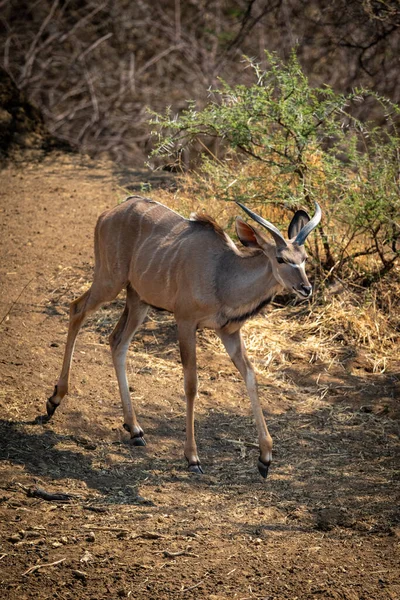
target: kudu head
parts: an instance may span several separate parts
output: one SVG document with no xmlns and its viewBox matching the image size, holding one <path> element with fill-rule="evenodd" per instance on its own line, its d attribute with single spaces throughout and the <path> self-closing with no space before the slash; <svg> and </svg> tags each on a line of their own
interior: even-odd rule
<svg viewBox="0 0 400 600">
<path fill-rule="evenodd" d="M 288 229 L 288 240 L 286 240 L 275 226 L 252 211 L 242 204 L 238 202 L 236 203 L 255 221 L 270 233 L 274 240 L 274 244 L 266 237 L 263 231 L 248 224 L 238 217 L 236 221 L 236 229 L 238 237 L 244 245 L 261 249 L 270 260 L 274 277 L 283 287 L 290 291 L 294 291 L 299 297 L 304 298 L 311 296 L 312 288 L 305 271 L 307 256 L 304 246 L 306 238 L 321 220 L 321 208 L 315 203 L 316 210 L 312 219 L 304 210 L 298 210 L 292 219 Z"/>
</svg>

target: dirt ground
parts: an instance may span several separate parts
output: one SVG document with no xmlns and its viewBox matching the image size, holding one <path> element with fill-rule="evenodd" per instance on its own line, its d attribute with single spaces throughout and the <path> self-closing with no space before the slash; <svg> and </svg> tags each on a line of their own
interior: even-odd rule
<svg viewBox="0 0 400 600">
<path fill-rule="evenodd" d="M 398 423 L 399 373 L 393 363 L 383 374 L 371 373 L 362 362 L 340 370 L 298 354 L 270 381 L 262 371 L 259 376 L 262 401 L 275 445 L 274 462 L 266 482 L 258 475 L 255 429 L 243 382 L 210 334 L 199 334 L 199 368 L 200 390 L 196 413 L 198 446 L 205 473 L 202 477 L 187 472 L 183 457 L 184 411 L 182 380 L 173 319 L 165 314 L 153 312 L 131 346 L 128 370 L 134 399 L 147 442 L 146 448 L 131 447 L 122 426 L 122 413 L 107 340 L 123 304 L 121 299 L 98 312 L 84 327 L 77 341 L 70 394 L 47 425 L 39 422 L 59 373 L 68 322 L 68 303 L 88 288 L 92 269 L 92 236 L 97 215 L 126 196 L 122 186 L 139 189 L 147 173 L 123 172 L 108 164 L 97 164 L 77 156 L 52 153 L 40 163 L 19 162 L 1 171 L 0 360 L 0 581 L 2 598 L 22 600 L 26 598 L 92 600 L 121 598 L 230 600 L 331 598 L 351 600 L 400 599 L 399 564 L 400 520 L 399 516 Z M 68 502 L 50 501 L 34 496 L 37 489 L 71 495 Z M 263 316 L 249 326 L 257 337 L 257 323 L 266 323 Z"/>
</svg>

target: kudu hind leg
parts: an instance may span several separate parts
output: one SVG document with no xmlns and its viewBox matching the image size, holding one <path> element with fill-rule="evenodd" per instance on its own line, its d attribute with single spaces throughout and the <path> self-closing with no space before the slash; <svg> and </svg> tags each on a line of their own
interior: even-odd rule
<svg viewBox="0 0 400 600">
<path fill-rule="evenodd" d="M 258 464 L 258 469 L 262 477 L 266 478 L 268 473 L 268 469 L 272 459 L 272 439 L 267 428 L 258 396 L 257 383 L 254 370 L 248 358 L 240 331 L 231 334 L 221 331 L 217 332 L 223 343 L 232 361 L 241 374 L 244 379 L 250 399 L 255 420 L 258 433 L 260 453 Z"/>
<path fill-rule="evenodd" d="M 109 340 L 120 393 L 124 417 L 124 427 L 131 435 L 131 441 L 133 445 L 142 446 L 146 445 L 143 436 L 143 431 L 139 424 L 134 410 L 132 406 L 128 383 L 126 373 L 126 357 L 130 342 L 133 336 L 142 323 L 145 318 L 149 308 L 147 304 L 142 303 L 134 290 L 128 285 L 126 304 L 123 312 L 116 326 L 110 336 Z"/>
<path fill-rule="evenodd" d="M 178 337 L 182 364 L 184 375 L 184 386 L 186 401 L 186 439 L 184 449 L 184 454 L 188 462 L 188 467 L 191 472 L 202 474 L 203 473 L 197 451 L 194 428 L 194 404 L 197 393 L 198 382 L 197 377 L 196 352 L 196 328 L 190 323 L 178 323 Z"/>
<path fill-rule="evenodd" d="M 70 314 L 69 325 L 61 373 L 52 396 L 47 400 L 46 407 L 48 419 L 50 419 L 66 394 L 68 394 L 70 370 L 76 339 L 80 329 L 87 318 L 91 314 L 102 304 L 115 298 L 119 292 L 122 286 L 118 288 L 103 287 L 94 282 L 89 290 L 70 304 Z"/>
</svg>

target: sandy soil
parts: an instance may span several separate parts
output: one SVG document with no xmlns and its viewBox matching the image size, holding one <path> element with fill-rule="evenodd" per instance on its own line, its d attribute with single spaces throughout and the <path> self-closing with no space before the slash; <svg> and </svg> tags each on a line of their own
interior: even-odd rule
<svg viewBox="0 0 400 600">
<path fill-rule="evenodd" d="M 68 303 L 88 288 L 92 269 L 92 234 L 97 215 L 124 197 L 123 184 L 138 189 L 148 174 L 122 171 L 77 157 L 52 154 L 40 163 L 13 164 L 1 172 L 0 359 L 0 582 L 3 598 L 22 600 L 26 598 L 92 600 L 122 598 L 231 600 L 327 598 L 353 600 L 400 599 L 399 566 L 400 521 L 399 517 L 398 422 L 385 407 L 399 401 L 398 373 L 391 369 L 383 375 L 370 374 L 361 364 L 333 376 L 326 366 L 298 358 L 280 372 L 281 388 L 270 384 L 264 373 L 260 375 L 261 395 L 275 445 L 275 461 L 266 482 L 257 474 L 256 434 L 244 385 L 229 361 L 207 333 L 199 336 L 200 391 L 196 417 L 199 452 L 206 472 L 202 477 L 187 473 L 182 452 L 184 436 L 184 402 L 174 322 L 168 315 L 152 313 L 133 343 L 129 358 L 129 374 L 134 398 L 148 444 L 145 448 L 132 448 L 122 427 L 122 411 L 106 339 L 122 307 L 122 299 L 99 311 L 82 330 L 76 348 L 70 394 L 49 424 L 39 423 L 59 372 L 68 322 Z M 33 495 L 36 489 L 71 494 L 68 502 L 44 500 Z M 321 373 L 330 385 L 317 387 Z"/>
</svg>

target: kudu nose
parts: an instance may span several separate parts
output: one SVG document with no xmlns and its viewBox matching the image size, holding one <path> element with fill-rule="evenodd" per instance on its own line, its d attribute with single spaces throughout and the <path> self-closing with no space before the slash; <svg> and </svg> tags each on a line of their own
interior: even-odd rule
<svg viewBox="0 0 400 600">
<path fill-rule="evenodd" d="M 307 297 L 311 296 L 312 290 L 312 286 L 310 285 L 301 284 L 301 289 L 305 296 Z"/>
</svg>

